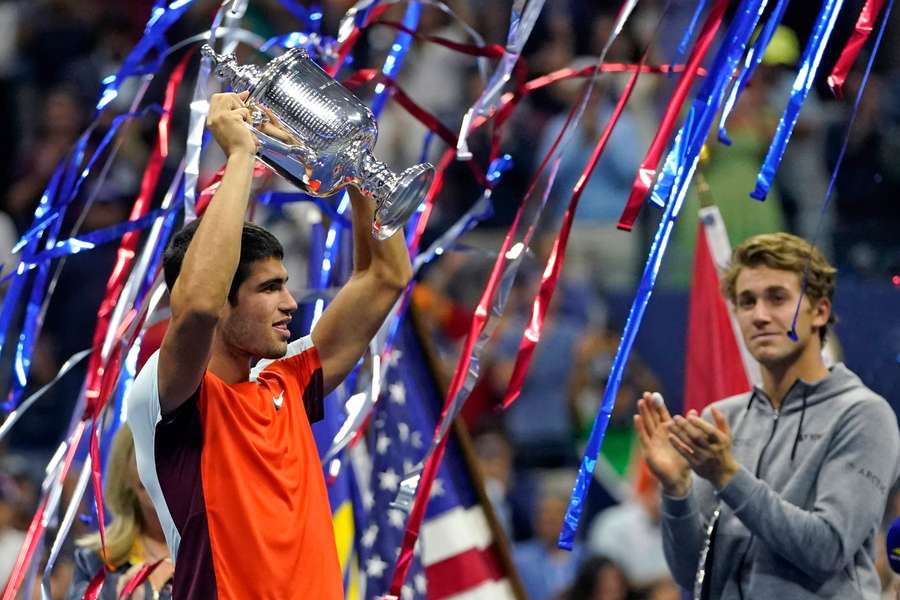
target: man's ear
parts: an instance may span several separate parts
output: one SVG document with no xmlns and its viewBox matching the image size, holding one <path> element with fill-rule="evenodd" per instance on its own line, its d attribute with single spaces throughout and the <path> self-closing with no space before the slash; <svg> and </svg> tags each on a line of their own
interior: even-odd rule
<svg viewBox="0 0 900 600">
<path fill-rule="evenodd" d="M 823 297 L 813 302 L 812 307 L 813 314 L 812 325 L 818 328 L 822 328 L 828 324 L 832 310 L 832 303 L 830 299 Z"/>
</svg>

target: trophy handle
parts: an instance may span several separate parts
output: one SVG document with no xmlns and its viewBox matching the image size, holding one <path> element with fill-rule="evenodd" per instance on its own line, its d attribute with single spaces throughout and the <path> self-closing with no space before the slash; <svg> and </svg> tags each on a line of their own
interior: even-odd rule
<svg viewBox="0 0 900 600">
<path fill-rule="evenodd" d="M 289 158 L 293 158 L 307 165 L 311 165 L 315 164 L 317 160 L 317 156 L 315 152 L 307 146 L 303 144 L 287 144 L 278 139 L 263 132 L 249 123 L 246 123 L 246 125 L 257 138 L 260 144 L 260 152 L 274 153 Z"/>
</svg>

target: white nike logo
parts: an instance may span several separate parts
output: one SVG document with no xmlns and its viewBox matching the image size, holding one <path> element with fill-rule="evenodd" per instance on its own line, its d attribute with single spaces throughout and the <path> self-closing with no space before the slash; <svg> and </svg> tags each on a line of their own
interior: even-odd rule
<svg viewBox="0 0 900 600">
<path fill-rule="evenodd" d="M 276 410 L 280 409 L 282 407 L 284 399 L 283 398 L 283 389 L 277 396 L 273 396 L 273 400 Z"/>
</svg>

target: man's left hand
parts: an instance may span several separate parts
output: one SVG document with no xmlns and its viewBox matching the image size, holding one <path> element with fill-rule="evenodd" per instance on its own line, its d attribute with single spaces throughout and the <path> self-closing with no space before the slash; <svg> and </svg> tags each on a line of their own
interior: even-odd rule
<svg viewBox="0 0 900 600">
<path fill-rule="evenodd" d="M 692 470 L 700 476 L 708 480 L 718 489 L 724 488 L 739 469 L 739 465 L 733 456 L 731 430 L 723 414 L 713 407 L 712 412 L 715 425 L 709 423 L 703 419 L 692 409 L 686 417 L 678 415 L 668 423 L 669 441 L 688 462 Z"/>
</svg>

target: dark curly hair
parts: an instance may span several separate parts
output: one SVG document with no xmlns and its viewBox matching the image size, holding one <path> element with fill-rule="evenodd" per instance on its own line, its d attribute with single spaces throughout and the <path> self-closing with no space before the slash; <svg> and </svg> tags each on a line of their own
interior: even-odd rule
<svg viewBox="0 0 900 600">
<path fill-rule="evenodd" d="M 229 302 L 233 305 L 237 305 L 237 293 L 240 286 L 250 274 L 250 268 L 253 262 L 269 258 L 276 258 L 280 260 L 284 258 L 284 251 L 282 246 L 275 236 L 265 229 L 252 223 L 245 222 L 242 229 L 240 259 L 228 295 Z M 173 237 L 163 256 L 163 266 L 166 285 L 171 294 L 176 280 L 180 273 L 185 254 L 200 223 L 200 218 L 186 225 Z"/>
</svg>

